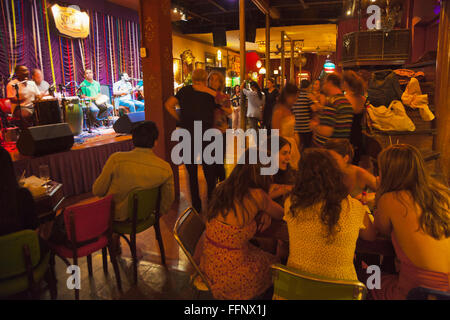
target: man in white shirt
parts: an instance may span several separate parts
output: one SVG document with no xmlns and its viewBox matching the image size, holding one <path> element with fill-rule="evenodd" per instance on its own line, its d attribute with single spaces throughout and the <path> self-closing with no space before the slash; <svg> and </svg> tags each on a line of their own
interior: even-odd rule
<svg viewBox="0 0 450 320">
<path fill-rule="evenodd" d="M 39 69 L 33 69 L 31 73 L 32 78 L 39 90 L 42 95 L 43 93 L 45 97 L 46 96 L 50 95 L 49 90 L 50 86 L 48 82 L 44 80 L 43 74 L 41 70 Z"/>
<path fill-rule="evenodd" d="M 28 80 L 29 74 L 28 67 L 21 65 L 15 67 L 15 78 L 8 83 L 7 88 L 7 97 L 11 102 L 12 107 L 12 111 L 16 116 L 21 117 L 24 122 L 28 123 L 32 117 L 34 113 L 34 102 L 42 98 L 42 96 L 36 84 L 32 81 Z M 17 99 L 17 89 L 19 92 L 19 96 Z M 20 103 L 20 112 L 17 107 Z"/>
<path fill-rule="evenodd" d="M 119 101 L 119 106 L 123 106 L 128 108 L 130 112 L 144 111 L 145 107 L 144 103 L 140 101 L 132 99 L 131 92 L 133 88 L 131 84 L 130 79 L 127 73 L 121 73 L 121 80 L 114 83 L 113 88 L 113 92 L 115 96 L 120 96 Z"/>
</svg>

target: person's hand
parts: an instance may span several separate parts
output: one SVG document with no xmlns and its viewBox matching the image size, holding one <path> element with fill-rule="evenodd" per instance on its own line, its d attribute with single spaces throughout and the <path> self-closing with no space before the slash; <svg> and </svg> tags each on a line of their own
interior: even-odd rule
<svg viewBox="0 0 450 320">
<path fill-rule="evenodd" d="M 310 122 L 310 129 L 314 131 L 314 129 L 321 123 L 316 119 L 312 119 Z"/>
<path fill-rule="evenodd" d="M 266 230 L 270 227 L 271 223 L 271 218 L 268 214 L 264 213 L 260 216 L 259 223 L 257 229 L 260 232 L 262 232 Z"/>
<path fill-rule="evenodd" d="M 316 95 L 312 93 L 309 93 L 307 97 L 312 101 L 313 101 L 313 102 L 318 100 Z"/>
</svg>

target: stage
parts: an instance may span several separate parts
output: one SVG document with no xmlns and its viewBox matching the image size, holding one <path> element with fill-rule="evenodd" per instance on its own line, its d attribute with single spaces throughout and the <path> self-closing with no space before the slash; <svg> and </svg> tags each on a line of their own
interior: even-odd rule
<svg viewBox="0 0 450 320">
<path fill-rule="evenodd" d="M 74 196 L 90 192 L 95 179 L 99 176 L 103 167 L 109 156 L 113 153 L 121 151 L 129 151 L 134 147 L 130 135 L 120 135 L 116 133 L 111 129 L 96 129 L 93 134 L 87 135 L 86 134 L 75 137 L 75 143 L 70 151 L 63 152 L 36 157 L 22 156 L 13 144 L 6 148 L 10 153 L 14 163 L 15 171 L 17 177 L 21 177 L 24 171 L 26 177 L 33 175 L 39 176 L 39 165 L 48 165 L 50 170 L 50 176 L 52 180 L 63 184 L 64 197 Z"/>
</svg>

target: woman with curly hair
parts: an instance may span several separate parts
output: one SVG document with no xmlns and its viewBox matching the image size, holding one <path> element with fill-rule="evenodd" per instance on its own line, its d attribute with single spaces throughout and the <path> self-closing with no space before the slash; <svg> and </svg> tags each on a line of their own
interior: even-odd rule
<svg viewBox="0 0 450 320">
<path fill-rule="evenodd" d="M 381 289 L 371 291 L 373 299 L 405 299 L 409 291 L 413 288 L 421 286 L 443 291 L 450 292 L 450 193 L 449 189 L 435 180 L 426 172 L 424 160 L 417 149 L 409 145 L 393 145 L 382 151 L 378 158 L 380 182 L 376 197 L 377 203 L 377 210 L 375 216 L 375 226 L 381 233 L 391 237 L 397 257 L 400 262 L 399 275 L 382 275 L 381 284 Z"/>
<path fill-rule="evenodd" d="M 289 256 L 287 265 L 294 268 L 317 275 L 340 280 L 358 280 L 353 262 L 356 244 L 359 235 L 366 240 L 375 240 L 376 233 L 370 217 L 361 203 L 348 195 L 348 190 L 343 181 L 343 175 L 336 162 L 326 150 L 318 149 L 306 149 L 299 163 L 299 169 L 291 196 L 286 200 L 284 219 L 287 223 L 289 236 Z"/>
</svg>

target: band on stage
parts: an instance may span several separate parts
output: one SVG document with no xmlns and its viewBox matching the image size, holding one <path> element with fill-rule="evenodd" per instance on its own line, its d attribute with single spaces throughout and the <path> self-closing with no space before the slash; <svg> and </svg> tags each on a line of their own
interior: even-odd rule
<svg viewBox="0 0 450 320">
<path fill-rule="evenodd" d="M 92 127 L 111 126 L 116 116 L 126 113 L 144 111 L 143 81 L 139 79 L 131 79 L 127 73 L 120 73 L 120 80 L 114 83 L 112 97 L 115 107 L 111 103 L 109 95 L 109 87 L 105 86 L 104 90 L 99 82 L 94 79 L 94 74 L 91 69 L 86 69 L 84 73 L 85 79 L 79 85 L 74 81 L 61 85 L 50 84 L 45 81 L 41 70 L 35 68 L 31 72 L 31 80 L 29 69 L 23 65 L 18 65 L 14 71 L 14 78 L 6 85 L 6 98 L 10 100 L 12 116 L 18 121 L 18 125 L 22 127 L 45 124 L 40 121 L 40 113 L 45 113 L 39 109 L 45 109 L 46 114 L 51 111 L 56 122 L 68 122 L 75 134 L 80 134 L 83 130 L 90 131 Z M 76 96 L 67 96 L 68 92 L 76 92 Z"/>
</svg>

